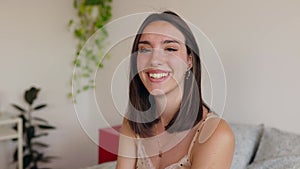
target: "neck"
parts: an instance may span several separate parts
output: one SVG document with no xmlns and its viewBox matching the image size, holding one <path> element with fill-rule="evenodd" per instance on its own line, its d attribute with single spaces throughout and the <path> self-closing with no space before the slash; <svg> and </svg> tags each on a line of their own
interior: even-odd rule
<svg viewBox="0 0 300 169">
<path fill-rule="evenodd" d="M 182 99 L 182 92 L 179 90 L 171 92 L 170 92 L 164 95 L 154 96 L 157 109 L 160 115 L 160 119 L 163 126 L 165 126 L 169 123 L 176 113 L 179 110 Z"/>
</svg>

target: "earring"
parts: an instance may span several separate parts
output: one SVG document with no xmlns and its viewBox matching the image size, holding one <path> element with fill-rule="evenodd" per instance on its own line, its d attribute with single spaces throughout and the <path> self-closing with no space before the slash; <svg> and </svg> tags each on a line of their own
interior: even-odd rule
<svg viewBox="0 0 300 169">
<path fill-rule="evenodd" d="M 190 76 L 191 72 L 189 67 L 186 72 L 186 80 L 188 80 Z"/>
</svg>

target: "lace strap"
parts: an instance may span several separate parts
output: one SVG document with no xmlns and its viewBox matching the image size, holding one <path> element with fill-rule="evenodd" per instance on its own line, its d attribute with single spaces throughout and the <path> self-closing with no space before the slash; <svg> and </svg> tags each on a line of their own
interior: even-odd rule
<svg viewBox="0 0 300 169">
<path fill-rule="evenodd" d="M 204 125 L 207 121 L 208 120 L 215 117 L 218 117 L 218 115 L 213 112 L 209 112 L 211 113 L 208 113 L 206 119 L 204 119 L 204 120 L 200 125 L 197 130 L 195 134 L 189 147 L 188 154 L 188 158 L 190 158 L 191 152 L 192 149 L 194 144 L 195 144 L 196 140 L 200 134 L 200 132 L 202 129 Z"/>
</svg>

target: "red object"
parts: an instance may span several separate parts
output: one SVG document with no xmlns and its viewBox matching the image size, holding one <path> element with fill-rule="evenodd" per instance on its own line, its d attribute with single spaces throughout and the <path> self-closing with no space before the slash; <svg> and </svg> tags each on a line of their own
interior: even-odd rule
<svg viewBox="0 0 300 169">
<path fill-rule="evenodd" d="M 113 161 L 117 159 L 118 146 L 119 142 L 119 131 L 121 126 L 119 125 L 117 126 L 115 126 L 107 128 L 99 129 L 99 147 L 98 162 L 99 164 L 110 161 Z"/>
</svg>

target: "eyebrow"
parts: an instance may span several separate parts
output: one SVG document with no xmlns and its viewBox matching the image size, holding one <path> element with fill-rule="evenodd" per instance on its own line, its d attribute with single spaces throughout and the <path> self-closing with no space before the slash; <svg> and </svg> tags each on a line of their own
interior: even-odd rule
<svg viewBox="0 0 300 169">
<path fill-rule="evenodd" d="M 166 44 L 171 43 L 175 43 L 180 44 L 178 41 L 174 40 L 166 40 L 162 43 Z"/>
<path fill-rule="evenodd" d="M 179 44 L 181 43 L 175 40 L 166 40 L 162 42 L 164 43 L 163 44 L 175 43 Z M 148 41 L 139 41 L 138 44 L 145 44 L 149 45 L 152 44 Z"/>
<path fill-rule="evenodd" d="M 148 41 L 139 41 L 138 44 L 146 44 L 150 45 L 150 42 Z"/>
</svg>

